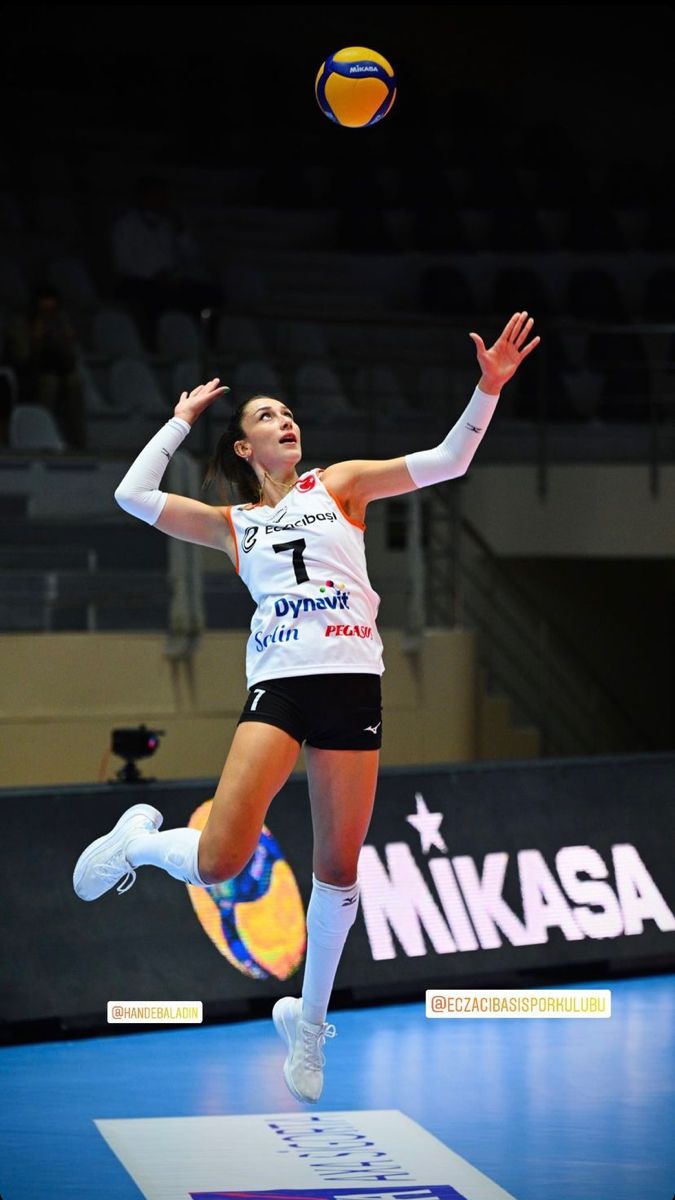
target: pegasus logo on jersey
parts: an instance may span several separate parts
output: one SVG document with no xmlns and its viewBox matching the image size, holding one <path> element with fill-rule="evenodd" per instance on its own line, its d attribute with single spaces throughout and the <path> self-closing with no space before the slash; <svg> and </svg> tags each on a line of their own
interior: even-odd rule
<svg viewBox="0 0 675 1200">
<path fill-rule="evenodd" d="M 328 637 L 333 636 L 341 636 L 365 638 L 372 638 L 372 628 L 364 625 L 346 625 L 341 624 L 337 625 L 327 625 L 324 636 Z"/>
<path fill-rule="evenodd" d="M 335 596 L 324 596 L 315 600 L 309 597 L 298 598 L 288 597 L 283 597 L 275 601 L 275 611 L 277 616 L 284 617 L 290 612 L 296 620 L 300 614 L 320 610 L 329 609 L 333 610 L 342 609 L 349 609 L 349 593 L 345 591 L 338 591 Z"/>
</svg>

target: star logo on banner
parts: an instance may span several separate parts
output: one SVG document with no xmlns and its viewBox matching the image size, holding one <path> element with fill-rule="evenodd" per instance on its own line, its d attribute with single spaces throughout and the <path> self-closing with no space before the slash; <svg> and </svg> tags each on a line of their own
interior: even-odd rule
<svg viewBox="0 0 675 1200">
<path fill-rule="evenodd" d="M 429 811 L 421 793 L 416 793 L 415 797 L 417 810 L 416 814 L 407 816 L 406 821 L 415 827 L 421 838 L 421 848 L 423 853 L 428 853 L 432 846 L 447 853 L 447 848 L 439 828 L 445 814 L 439 812 L 433 813 Z"/>
</svg>

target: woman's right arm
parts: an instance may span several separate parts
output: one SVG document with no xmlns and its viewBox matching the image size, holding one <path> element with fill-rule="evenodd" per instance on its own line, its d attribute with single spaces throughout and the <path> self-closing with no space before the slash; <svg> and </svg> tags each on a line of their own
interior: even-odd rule
<svg viewBox="0 0 675 1200">
<path fill-rule="evenodd" d="M 229 524 L 227 507 L 212 506 L 193 499 L 161 491 L 158 486 L 173 455 L 182 443 L 200 412 L 228 389 L 217 386 L 220 381 L 216 379 L 195 389 L 190 395 L 183 393 L 171 419 L 165 424 L 140 453 L 115 491 L 115 500 L 126 511 L 170 536 L 225 551 L 234 563 L 236 555 Z"/>
</svg>

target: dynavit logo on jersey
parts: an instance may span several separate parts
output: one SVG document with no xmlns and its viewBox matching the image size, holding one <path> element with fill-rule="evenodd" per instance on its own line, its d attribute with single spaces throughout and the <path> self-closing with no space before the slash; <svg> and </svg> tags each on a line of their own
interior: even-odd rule
<svg viewBox="0 0 675 1200">
<path fill-rule="evenodd" d="M 192 1200 L 466 1200 L 463 1196 L 450 1185 L 397 1187 L 392 1189 L 379 1187 L 366 1189 L 353 1187 L 337 1189 L 277 1189 L 269 1191 L 190 1192 Z"/>
<path fill-rule="evenodd" d="M 282 617 L 286 616 L 290 613 L 296 620 L 300 614 L 321 610 L 330 610 L 349 609 L 349 593 L 345 591 L 337 591 L 334 596 L 325 596 L 314 599 L 310 597 L 295 598 L 291 597 L 283 597 L 275 600 L 275 611 L 277 616 Z"/>
<path fill-rule="evenodd" d="M 636 847 L 628 842 L 612 845 L 610 866 L 592 845 L 561 846 L 550 864 L 539 849 L 529 848 L 512 855 L 502 850 L 486 854 L 481 864 L 466 854 L 451 857 L 440 829 L 445 814 L 429 811 L 421 793 L 416 794 L 416 811 L 405 818 L 420 836 L 422 856 L 434 848 L 441 853 L 421 862 L 406 840 L 387 843 L 382 856 L 375 846 L 365 845 L 359 859 L 362 911 L 374 960 L 396 958 L 400 948 L 407 957 L 427 955 L 429 942 L 437 954 L 500 948 L 504 942 L 517 946 L 546 944 L 551 927 L 558 927 L 568 943 L 587 939 L 609 939 L 643 934 L 645 921 L 653 921 L 661 932 L 675 931 L 675 918 Z M 502 895 L 508 872 L 516 872 L 522 911 L 515 911 Z"/>
</svg>

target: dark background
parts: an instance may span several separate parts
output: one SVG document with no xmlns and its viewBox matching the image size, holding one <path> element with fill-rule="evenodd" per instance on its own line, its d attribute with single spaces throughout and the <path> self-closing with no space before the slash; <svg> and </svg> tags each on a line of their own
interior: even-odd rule
<svg viewBox="0 0 675 1200">
<path fill-rule="evenodd" d="M 313 148 L 330 159 L 334 155 L 408 156 L 422 165 L 438 130 L 451 154 L 479 156 L 489 175 L 497 151 L 515 137 L 528 136 L 533 154 L 560 155 L 551 126 L 556 124 L 589 160 L 644 158 L 661 163 L 670 157 L 673 108 L 672 51 L 675 20 L 673 5 L 410 5 L 396 6 L 28 4 L 4 6 L 4 138 L 48 143 L 60 127 L 119 127 L 121 115 L 132 139 L 143 128 L 165 131 L 174 154 L 223 166 L 235 147 L 240 161 L 247 155 L 291 162 Z M 315 74 L 327 54 L 354 43 L 370 47 L 387 56 L 398 74 L 399 93 L 388 120 L 359 132 L 333 127 L 320 112 L 313 95 Z"/>
</svg>

